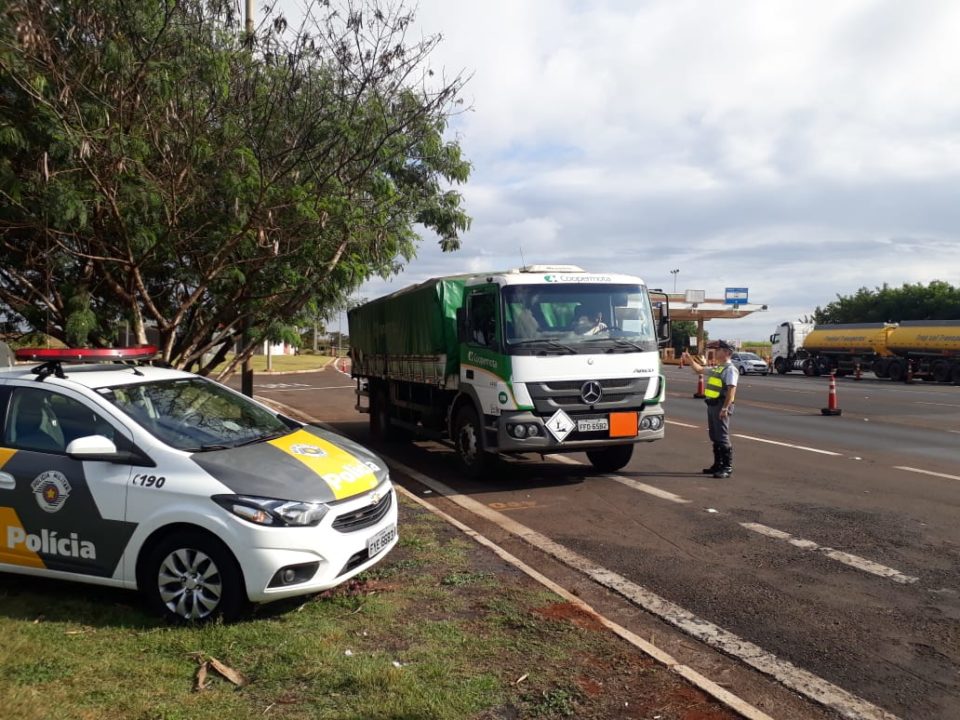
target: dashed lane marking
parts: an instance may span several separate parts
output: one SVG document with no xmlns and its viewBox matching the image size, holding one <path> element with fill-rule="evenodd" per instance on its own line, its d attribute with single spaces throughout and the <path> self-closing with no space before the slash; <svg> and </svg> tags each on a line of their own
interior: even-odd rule
<svg viewBox="0 0 960 720">
<path fill-rule="evenodd" d="M 841 456 L 842 453 L 824 450 L 777 441 L 741 434 L 733 434 L 733 437 L 786 447 L 825 455 L 832 456 Z"/>
<path fill-rule="evenodd" d="M 680 504 L 685 504 L 691 502 L 681 497 L 656 487 L 626 477 L 613 475 L 608 475 L 604 478 L 618 482 L 636 490 L 673 502 Z M 556 461 L 566 464 L 575 465 L 582 465 L 582 463 L 563 455 L 553 455 L 549 456 Z"/>
<path fill-rule="evenodd" d="M 639 491 L 680 504 L 685 504 L 691 502 L 674 494 L 656 487 L 622 476 L 608 475 L 604 478 L 618 482 Z M 581 465 L 583 464 L 571 458 L 561 455 L 552 455 L 552 459 L 565 464 L 576 465 Z"/>
<path fill-rule="evenodd" d="M 912 584 L 918 582 L 919 578 L 906 575 L 896 570 L 857 556 L 815 543 L 815 542 L 798 538 L 789 533 L 757 523 L 739 523 L 744 528 L 763 535 L 777 539 L 783 540 L 798 548 L 819 552 L 830 558 L 856 569 L 889 579 L 901 584 Z"/>
<path fill-rule="evenodd" d="M 701 426 L 675 421 L 667 420 L 666 424 L 672 425 L 689 428 L 697 429 Z"/>
<path fill-rule="evenodd" d="M 344 389 L 355 387 L 353 385 L 319 386 L 302 385 L 295 387 L 284 387 L 258 386 L 258 389 L 262 389 L 271 392 L 281 392 L 304 391 L 321 390 Z"/>
<path fill-rule="evenodd" d="M 920 469 L 907 466 L 895 466 L 895 469 L 942 478 L 960 481 L 960 476 L 953 475 Z"/>
</svg>

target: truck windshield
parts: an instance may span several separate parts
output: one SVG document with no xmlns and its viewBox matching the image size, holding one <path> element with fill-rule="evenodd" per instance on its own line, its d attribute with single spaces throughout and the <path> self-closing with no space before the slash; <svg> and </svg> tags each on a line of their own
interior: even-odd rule
<svg viewBox="0 0 960 720">
<path fill-rule="evenodd" d="M 621 352 L 653 351 L 657 349 L 656 333 L 646 289 L 639 285 L 586 284 L 563 283 L 554 285 L 509 285 L 503 288 L 505 337 L 507 347 L 510 354 L 531 354 Z"/>
</svg>

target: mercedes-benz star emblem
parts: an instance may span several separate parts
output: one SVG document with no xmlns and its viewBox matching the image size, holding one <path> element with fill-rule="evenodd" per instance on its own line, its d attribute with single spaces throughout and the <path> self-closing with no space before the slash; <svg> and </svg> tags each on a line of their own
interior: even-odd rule
<svg viewBox="0 0 960 720">
<path fill-rule="evenodd" d="M 581 398 L 584 404 L 593 405 L 599 402 L 602 396 L 603 392 L 601 385 L 595 381 L 588 381 L 583 384 L 581 388 Z"/>
</svg>

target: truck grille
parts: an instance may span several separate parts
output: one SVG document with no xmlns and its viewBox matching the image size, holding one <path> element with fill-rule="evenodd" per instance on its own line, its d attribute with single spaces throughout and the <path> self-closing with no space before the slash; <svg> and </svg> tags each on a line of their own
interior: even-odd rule
<svg viewBox="0 0 960 720">
<path fill-rule="evenodd" d="M 590 380 L 554 381 L 527 384 L 528 390 L 538 414 L 552 415 L 557 409 L 562 409 L 566 412 L 581 412 L 593 410 L 606 410 L 633 409 L 641 407 L 651 378 L 621 378 L 598 380 L 603 392 L 600 402 L 590 406 L 582 402 L 581 387 Z"/>
<path fill-rule="evenodd" d="M 344 533 L 356 531 L 376 524 L 384 517 L 391 507 L 393 494 L 392 489 L 377 503 L 352 512 L 342 514 L 333 521 L 332 528 Z"/>
</svg>

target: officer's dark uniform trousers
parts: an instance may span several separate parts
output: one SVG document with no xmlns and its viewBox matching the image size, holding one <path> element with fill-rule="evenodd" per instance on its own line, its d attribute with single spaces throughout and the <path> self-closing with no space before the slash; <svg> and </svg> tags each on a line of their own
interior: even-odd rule
<svg viewBox="0 0 960 720">
<path fill-rule="evenodd" d="M 722 374 L 728 365 L 720 365 L 712 368 L 706 376 L 704 393 L 707 406 L 708 428 L 709 437 L 713 444 L 714 464 L 709 468 L 704 468 L 703 472 L 719 478 L 729 477 L 732 473 L 732 446 L 729 430 L 730 417 L 734 409 L 734 405 L 729 406 L 727 415 L 721 419 L 720 412 L 725 400 L 726 390 L 723 384 Z"/>
</svg>

